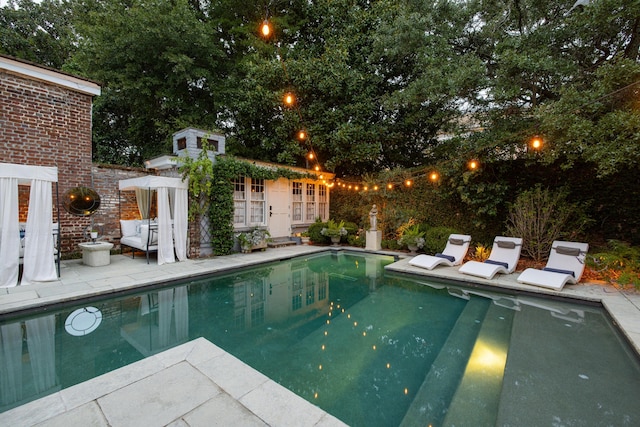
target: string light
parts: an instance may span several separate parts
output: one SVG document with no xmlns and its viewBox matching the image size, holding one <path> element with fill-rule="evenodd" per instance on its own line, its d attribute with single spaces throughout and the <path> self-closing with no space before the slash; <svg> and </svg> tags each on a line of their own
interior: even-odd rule
<svg viewBox="0 0 640 427">
<path fill-rule="evenodd" d="M 286 92 L 283 98 L 283 100 L 284 104 L 289 107 L 293 106 L 295 103 L 296 99 L 294 94 L 290 92 Z"/>
<path fill-rule="evenodd" d="M 477 160 L 473 159 L 474 160 L 470 160 L 467 165 L 470 170 L 475 170 L 479 167 L 479 163 Z"/>
<path fill-rule="evenodd" d="M 434 171 L 430 173 L 429 178 L 432 182 L 434 182 L 438 181 L 439 177 L 439 174 L 436 172 Z"/>
<path fill-rule="evenodd" d="M 410 179 L 406 179 L 408 180 L 405 180 L 405 186 L 410 187 L 412 185 L 412 181 Z"/>
<path fill-rule="evenodd" d="M 304 141 L 307 137 L 306 132 L 304 130 L 300 130 L 297 136 L 300 141 Z"/>
<path fill-rule="evenodd" d="M 271 28 L 269 23 L 267 19 L 265 19 L 261 27 L 261 33 L 264 38 L 269 38 L 269 37 L 271 34 Z"/>
<path fill-rule="evenodd" d="M 538 136 L 537 135 L 533 137 L 530 143 L 531 147 L 535 150 L 538 150 L 542 148 L 543 143 L 542 139 Z"/>
</svg>

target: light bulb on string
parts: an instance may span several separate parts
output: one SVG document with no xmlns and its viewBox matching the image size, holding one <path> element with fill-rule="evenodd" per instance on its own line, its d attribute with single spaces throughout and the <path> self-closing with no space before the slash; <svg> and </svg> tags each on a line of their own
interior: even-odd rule
<svg viewBox="0 0 640 427">
<path fill-rule="evenodd" d="M 262 24 L 261 27 L 260 31 L 263 37 L 265 38 L 269 38 L 271 34 L 271 28 L 269 23 L 267 19 L 265 19 Z"/>
<path fill-rule="evenodd" d="M 543 145 L 543 142 L 542 138 L 537 135 L 533 137 L 530 142 L 531 147 L 535 150 L 539 150 L 541 149 Z"/>
<path fill-rule="evenodd" d="M 295 104 L 296 100 L 294 93 L 288 92 L 284 94 L 283 100 L 284 104 L 289 107 L 293 106 Z"/>
<path fill-rule="evenodd" d="M 479 165 L 479 163 L 477 160 L 473 159 L 467 163 L 468 168 L 473 171 L 474 170 L 478 169 Z"/>
<path fill-rule="evenodd" d="M 307 136 L 305 130 L 300 130 L 297 135 L 298 140 L 302 141 L 306 140 Z"/>
<path fill-rule="evenodd" d="M 310 152 L 308 155 L 308 159 L 311 160 L 313 160 L 315 157 L 313 152 Z"/>
<path fill-rule="evenodd" d="M 405 180 L 405 185 L 406 187 L 410 187 L 412 185 L 412 181 L 410 179 L 406 179 L 408 180 Z"/>
<path fill-rule="evenodd" d="M 393 185 L 392 183 L 388 183 L 387 186 L 388 189 L 391 190 L 393 189 Z"/>
</svg>

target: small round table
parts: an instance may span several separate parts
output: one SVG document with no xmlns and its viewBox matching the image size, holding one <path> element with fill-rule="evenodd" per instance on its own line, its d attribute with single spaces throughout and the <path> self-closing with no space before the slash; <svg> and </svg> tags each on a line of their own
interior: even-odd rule
<svg viewBox="0 0 640 427">
<path fill-rule="evenodd" d="M 108 242 L 86 242 L 78 244 L 82 251 L 82 259 L 84 264 L 92 267 L 110 265 L 110 251 L 113 247 L 113 244 Z"/>
</svg>

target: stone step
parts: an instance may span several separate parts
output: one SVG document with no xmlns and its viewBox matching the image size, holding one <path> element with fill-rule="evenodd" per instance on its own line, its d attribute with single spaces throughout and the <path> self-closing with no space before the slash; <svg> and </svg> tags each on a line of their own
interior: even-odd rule
<svg viewBox="0 0 640 427">
<path fill-rule="evenodd" d="M 442 425 L 469 426 L 488 425 L 496 425 L 497 416 L 500 404 L 506 362 L 509 346 L 514 315 L 515 311 L 491 303 L 488 309 L 461 381 L 451 402 Z"/>
<path fill-rule="evenodd" d="M 435 360 L 422 385 L 418 391 L 401 424 L 402 427 L 417 426 L 441 425 L 447 413 L 448 408 L 459 384 L 482 325 L 482 321 L 490 305 L 490 301 L 483 298 L 471 298 L 452 329 L 446 342 Z"/>
</svg>

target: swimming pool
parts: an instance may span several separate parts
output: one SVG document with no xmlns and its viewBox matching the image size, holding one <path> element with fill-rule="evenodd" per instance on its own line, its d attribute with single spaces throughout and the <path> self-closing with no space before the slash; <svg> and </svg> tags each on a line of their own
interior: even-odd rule
<svg viewBox="0 0 640 427">
<path fill-rule="evenodd" d="M 516 297 L 385 273 L 382 267 L 393 259 L 338 252 L 270 264 L 265 268 L 234 272 L 168 289 L 49 312 L 43 319 L 14 319 L 2 324 L 3 367 L 20 367 L 22 393 L 11 403 L 4 371 L 0 394 L 4 410 L 47 392 L 63 388 L 199 336 L 206 338 L 351 425 L 425 425 L 425 419 L 437 425 L 474 423 L 525 425 L 568 424 L 637 424 L 638 372 L 636 356 L 629 351 L 602 311 L 595 307 L 574 305 L 523 296 Z"/>
</svg>

